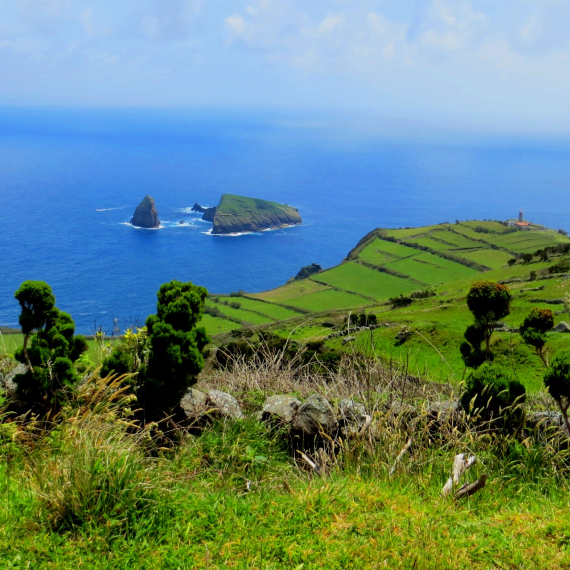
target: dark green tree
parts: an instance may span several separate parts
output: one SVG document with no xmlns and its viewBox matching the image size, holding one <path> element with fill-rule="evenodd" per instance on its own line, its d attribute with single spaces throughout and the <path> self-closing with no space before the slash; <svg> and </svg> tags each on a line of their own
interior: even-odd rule
<svg viewBox="0 0 570 570">
<path fill-rule="evenodd" d="M 461 398 L 461 404 L 464 410 L 470 413 L 476 410 L 479 417 L 484 420 L 490 420 L 499 418 L 507 411 L 512 412 L 513 405 L 523 403 L 526 397 L 526 389 L 521 383 L 513 379 L 504 368 L 489 362 L 485 362 L 478 369 L 473 371 L 467 378 L 465 391 Z"/>
<path fill-rule="evenodd" d="M 490 343 L 491 337 L 499 321 L 510 313 L 510 304 L 512 296 L 508 288 L 504 285 L 488 281 L 481 281 L 473 284 L 467 296 L 467 305 L 474 317 L 475 321 L 475 326 L 483 336 L 485 344 L 485 354 L 487 360 L 491 360 Z"/>
<path fill-rule="evenodd" d="M 519 331 L 525 343 L 534 348 L 535 351 L 547 368 L 548 366 L 547 356 L 545 348 L 547 340 L 547 332 L 553 328 L 554 324 L 553 312 L 549 309 L 534 308 L 524 320 L 519 329 Z"/>
<path fill-rule="evenodd" d="M 24 337 L 23 347 L 15 353 L 16 359 L 27 365 L 28 369 L 24 374 L 16 375 L 15 380 L 19 391 L 23 392 L 28 400 L 42 403 L 49 406 L 59 403 L 65 389 L 74 385 L 78 378 L 73 362 L 79 358 L 88 348 L 85 338 L 79 335 L 75 336 L 75 324 L 70 315 L 59 310 L 55 305 L 55 298 L 48 284 L 41 281 L 25 281 L 14 295 L 21 307 L 20 323 Z"/>
<path fill-rule="evenodd" d="M 545 385 L 550 394 L 558 405 L 564 419 L 565 425 L 570 435 L 570 425 L 568 417 L 568 409 L 570 405 L 570 349 L 566 348 L 561 350 L 556 354 L 551 363 L 549 368 L 545 371 L 544 380 Z"/>
<path fill-rule="evenodd" d="M 149 339 L 149 354 L 147 363 L 141 367 L 136 381 L 137 387 L 137 398 L 149 413 L 168 413 L 177 405 L 187 388 L 194 384 L 204 364 L 203 351 L 210 340 L 204 328 L 197 326 L 203 315 L 207 290 L 190 282 L 186 283 L 172 281 L 161 286 L 158 292 L 157 314 L 148 317 L 146 321 Z"/>
<path fill-rule="evenodd" d="M 487 359 L 482 345 L 485 340 L 485 330 L 477 324 L 469 325 L 464 334 L 465 342 L 462 342 L 460 346 L 460 351 L 465 365 L 470 368 L 478 368 Z"/>
</svg>

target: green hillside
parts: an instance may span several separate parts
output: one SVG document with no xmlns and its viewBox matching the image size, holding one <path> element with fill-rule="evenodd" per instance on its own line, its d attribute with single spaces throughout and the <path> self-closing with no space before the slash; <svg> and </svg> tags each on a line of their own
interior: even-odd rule
<svg viewBox="0 0 570 570">
<path fill-rule="evenodd" d="M 426 369 L 442 380 L 460 381 L 463 374 L 463 365 L 458 348 L 465 328 L 472 318 L 465 304 L 465 296 L 472 283 L 483 278 L 496 281 L 515 280 L 509 284 L 514 296 L 511 312 L 505 323 L 515 329 L 533 307 L 549 307 L 555 312 L 555 323 L 570 319 L 561 301 L 570 293 L 569 281 L 552 270 L 570 261 L 568 253 L 550 252 L 545 258 L 537 255 L 526 261 L 521 255 L 564 244 L 570 244 L 570 239 L 558 232 L 537 226 L 527 231 L 515 231 L 499 222 L 470 222 L 391 230 L 375 230 L 366 236 L 341 264 L 318 274 L 263 293 L 210 299 L 207 304 L 217 306 L 221 312 L 216 319 L 221 333 L 224 319 L 229 328 L 258 327 L 298 340 L 325 340 L 328 347 L 340 350 L 371 350 L 371 345 L 381 358 L 407 360 L 414 373 L 420 376 Z M 540 388 L 543 365 L 530 348 L 523 344 L 517 333 L 495 333 L 494 342 L 498 361 L 517 370 L 518 375 L 530 389 Z M 376 314 L 378 322 L 391 324 L 369 332 L 356 333 L 354 342 L 344 345 L 343 337 L 327 339 L 331 333 L 342 329 L 350 312 Z M 415 300 L 409 307 L 393 309 L 389 299 L 421 290 L 433 293 L 429 298 Z M 552 351 L 562 346 L 570 346 L 570 335 L 550 333 L 549 345 Z M 394 337 L 404 326 L 415 332 L 402 344 Z M 222 304 L 234 302 L 234 308 Z"/>
<path fill-rule="evenodd" d="M 517 264 L 509 269 L 507 262 L 518 255 L 562 243 L 570 243 L 567 237 L 555 231 L 538 226 L 528 231 L 516 231 L 497 222 L 474 221 L 455 224 L 442 224 L 420 228 L 410 228 L 391 230 L 375 230 L 366 236 L 340 265 L 302 280 L 259 294 L 245 294 L 240 298 L 217 297 L 222 302 L 239 302 L 241 307 L 233 309 L 218 305 L 221 314 L 217 314 L 216 329 L 207 327 L 212 334 L 223 331 L 222 321 L 226 319 L 227 327 L 236 328 L 228 323 L 254 325 L 293 318 L 302 314 L 375 306 L 399 295 L 407 295 L 414 291 L 440 287 L 447 283 L 467 281 L 483 273 L 499 270 L 500 279 L 510 276 L 521 276 L 538 267 Z"/>
</svg>

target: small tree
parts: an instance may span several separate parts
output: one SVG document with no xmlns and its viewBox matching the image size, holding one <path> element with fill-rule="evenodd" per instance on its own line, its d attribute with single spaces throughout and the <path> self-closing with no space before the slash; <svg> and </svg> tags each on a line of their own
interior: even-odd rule
<svg viewBox="0 0 570 570">
<path fill-rule="evenodd" d="M 505 411 L 512 411 L 513 406 L 524 402 L 526 395 L 526 389 L 521 383 L 511 377 L 505 369 L 495 364 L 486 362 L 468 376 L 466 383 L 466 388 L 461 398 L 461 404 L 464 410 L 470 413 L 476 410 L 479 417 L 484 420 L 492 420 L 502 416 Z"/>
<path fill-rule="evenodd" d="M 48 284 L 41 281 L 25 281 L 14 295 L 21 307 L 20 323 L 24 337 L 23 347 L 15 353 L 16 359 L 28 366 L 26 373 L 15 376 L 18 389 L 34 400 L 44 399 L 49 405 L 59 402 L 63 388 L 73 386 L 79 380 L 73 364 L 88 347 L 83 336 L 74 336 L 75 326 L 71 316 L 55 307 L 55 298 Z"/>
<path fill-rule="evenodd" d="M 485 343 L 485 352 L 487 361 L 491 359 L 490 346 L 491 337 L 499 321 L 510 313 L 510 304 L 512 296 L 509 290 L 506 286 L 496 283 L 488 281 L 481 281 L 473 284 L 467 296 L 467 304 L 475 319 L 475 326 L 482 336 Z"/>
<path fill-rule="evenodd" d="M 149 338 L 148 363 L 142 366 L 136 381 L 138 399 L 145 407 L 162 413 L 169 412 L 177 405 L 187 388 L 194 383 L 204 364 L 203 350 L 210 340 L 204 328 L 197 326 L 203 315 L 207 290 L 191 283 L 172 281 L 161 286 L 158 292 L 157 314 L 149 316 L 146 321 Z"/>
<path fill-rule="evenodd" d="M 551 309 L 544 309 L 534 308 L 524 320 L 519 331 L 525 343 L 533 347 L 537 354 L 541 359 L 545 366 L 548 367 L 547 354 L 545 348 L 547 337 L 546 333 L 552 329 L 554 325 L 553 315 Z"/>
<path fill-rule="evenodd" d="M 558 405 L 564 419 L 565 425 L 570 435 L 570 425 L 568 417 L 568 409 L 570 405 L 570 349 L 566 348 L 561 350 L 556 354 L 551 363 L 549 368 L 545 371 L 544 380 L 545 385 L 548 391 Z"/>
<path fill-rule="evenodd" d="M 485 340 L 485 330 L 477 324 L 475 324 L 467 327 L 467 328 L 464 334 L 465 342 L 461 342 L 460 349 L 461 355 L 466 367 L 473 368 L 478 368 L 486 360 L 486 356 L 482 346 Z"/>
</svg>

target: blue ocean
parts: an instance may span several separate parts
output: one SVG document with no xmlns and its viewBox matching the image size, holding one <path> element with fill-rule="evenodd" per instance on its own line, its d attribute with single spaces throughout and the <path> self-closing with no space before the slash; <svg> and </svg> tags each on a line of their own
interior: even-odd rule
<svg viewBox="0 0 570 570">
<path fill-rule="evenodd" d="M 114 318 L 122 328 L 142 321 L 154 311 L 159 284 L 174 279 L 195 282 L 216 293 L 244 290 L 256 292 L 280 286 L 303 266 L 315 262 L 327 267 L 338 264 L 363 235 L 377 227 L 417 226 L 458 219 L 507 219 L 523 209 L 527 219 L 556 228 L 570 229 L 570 141 L 532 137 L 440 133 L 384 125 L 380 119 L 372 125 L 346 117 L 198 110 L 0 109 L 0 325 L 17 326 L 19 308 L 12 295 L 23 280 L 46 280 L 55 291 L 58 307 L 72 314 L 80 332 L 91 333 L 100 325 L 109 331 Z M 224 192 L 279 201 L 297 207 L 304 220 L 303 226 L 234 237 L 208 235 L 211 226 L 189 210 L 195 202 L 214 206 Z M 154 197 L 162 225 L 158 230 L 137 229 L 128 224 L 138 203 L 147 193 Z"/>
</svg>

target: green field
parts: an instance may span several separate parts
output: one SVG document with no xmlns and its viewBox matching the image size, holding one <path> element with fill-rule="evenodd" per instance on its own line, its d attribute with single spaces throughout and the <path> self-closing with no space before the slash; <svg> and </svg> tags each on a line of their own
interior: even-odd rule
<svg viewBox="0 0 570 570">
<path fill-rule="evenodd" d="M 386 230 L 386 234 L 397 239 L 401 239 L 406 238 L 412 236 L 417 236 L 422 234 L 426 234 L 432 230 L 437 230 L 443 227 L 440 223 L 435 225 L 412 228 L 408 228 L 390 229 Z"/>
<path fill-rule="evenodd" d="M 300 313 L 272 303 L 259 301 L 253 298 L 245 297 L 220 297 L 220 300 L 226 300 L 229 302 L 238 302 L 243 309 L 260 313 L 274 320 L 284 320 L 295 317 L 298 317 Z M 222 310 L 223 306 L 219 306 Z"/>
<path fill-rule="evenodd" d="M 348 262 L 316 276 L 315 279 L 342 290 L 356 292 L 367 297 L 378 300 L 384 300 L 401 294 L 408 293 L 418 288 L 418 285 L 404 279 L 366 267 L 356 262 Z"/>
<path fill-rule="evenodd" d="M 222 313 L 222 314 L 231 318 L 251 324 L 263 324 L 272 322 L 275 320 L 267 316 L 264 316 L 255 312 L 239 308 L 237 309 L 231 307 L 220 303 L 215 303 L 208 298 L 207 305 L 209 306 L 218 308 Z M 232 302 L 239 303 L 239 298 L 232 298 Z"/>
<path fill-rule="evenodd" d="M 247 295 L 250 297 L 256 299 L 256 298 L 280 304 L 288 304 L 292 305 L 292 303 L 287 303 L 288 300 L 314 293 L 327 290 L 328 287 L 315 282 L 310 279 L 306 279 L 299 281 L 295 281 L 278 288 L 266 292 Z"/>
<path fill-rule="evenodd" d="M 325 290 L 294 298 L 288 301 L 289 305 L 313 312 L 327 311 L 337 309 L 343 309 L 353 307 L 357 307 L 370 304 L 370 301 L 362 297 L 348 292 L 331 289 Z M 299 318 L 306 319 L 307 315 Z"/>
<path fill-rule="evenodd" d="M 467 259 L 488 267 L 492 269 L 496 269 L 505 266 L 512 257 L 512 255 L 506 252 L 500 250 L 486 249 L 476 249 L 478 250 L 466 251 L 461 251 L 460 254 L 463 258 Z"/>
<path fill-rule="evenodd" d="M 478 272 L 473 269 L 460 264 L 426 252 L 419 252 L 416 256 L 387 264 L 387 267 L 407 275 L 412 278 L 430 285 L 434 285 L 470 276 Z"/>
<path fill-rule="evenodd" d="M 209 335 L 213 335 L 225 333 L 240 327 L 238 323 L 233 322 L 226 319 L 215 317 L 205 314 L 202 319 L 201 325 L 205 327 Z"/>
</svg>

